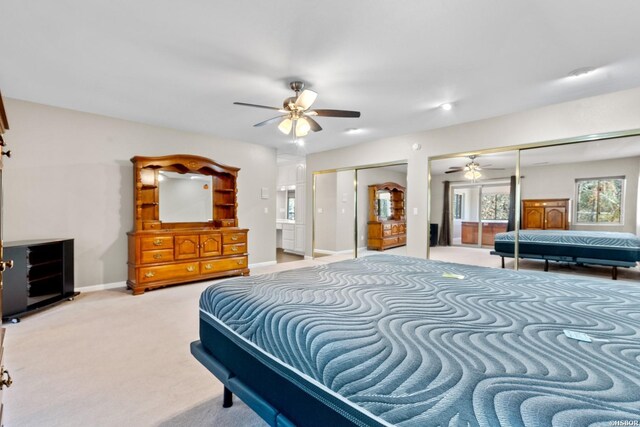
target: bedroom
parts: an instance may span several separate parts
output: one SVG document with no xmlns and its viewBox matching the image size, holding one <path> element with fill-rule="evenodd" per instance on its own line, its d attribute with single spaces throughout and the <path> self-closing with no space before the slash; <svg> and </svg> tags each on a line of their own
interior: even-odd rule
<svg viewBox="0 0 640 427">
<path fill-rule="evenodd" d="M 508 5 L 495 1 L 483 6 L 457 3 L 424 5 L 414 1 L 404 9 L 381 3 L 372 8 L 362 2 L 296 6 L 277 1 L 274 7 L 245 2 L 220 6 L 189 3 L 178 8 L 169 4 L 90 4 L 69 1 L 61 5 L 0 1 L 2 58 L 0 84 L 10 127 L 2 137 L 14 154 L 3 162 L 3 237 L 4 241 L 64 237 L 75 239 L 75 287 L 79 298 L 25 318 L 19 325 L 6 324 L 5 363 L 15 383 L 3 392 L 5 425 L 173 425 L 263 425 L 258 417 L 238 399 L 232 408 L 222 411 L 222 385 L 189 354 L 189 343 L 198 339 L 198 297 L 208 283 L 163 288 L 134 297 L 124 288 L 127 277 L 127 235 L 134 227 L 133 156 L 193 154 L 240 168 L 237 184 L 238 223 L 248 229 L 249 266 L 254 274 L 275 267 L 277 156 L 306 151 L 306 202 L 294 221 L 303 224 L 305 255 L 313 256 L 313 172 L 350 170 L 364 166 L 406 163 L 406 255 L 426 258 L 429 220 L 428 161 L 431 157 L 636 129 L 640 128 L 640 86 L 634 2 L 620 2 L 619 9 L 593 1 Z M 252 127 L 271 116 L 269 111 L 232 105 L 237 101 L 279 106 L 282 99 L 293 95 L 287 84 L 298 77 L 319 93 L 317 107 L 360 110 L 362 118 L 318 118 L 324 130 L 308 136 L 302 149 L 274 127 Z M 599 68 L 572 80 L 566 74 L 581 67 Z M 448 101 L 454 105 L 448 112 L 437 107 Z M 382 26 L 395 29 L 388 35 L 377 30 Z"/>
</svg>

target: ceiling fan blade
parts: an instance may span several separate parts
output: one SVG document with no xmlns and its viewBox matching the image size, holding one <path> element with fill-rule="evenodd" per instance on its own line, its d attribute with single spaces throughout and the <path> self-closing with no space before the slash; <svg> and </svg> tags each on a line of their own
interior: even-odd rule
<svg viewBox="0 0 640 427">
<path fill-rule="evenodd" d="M 451 170 L 443 172 L 446 174 L 453 173 L 461 172 L 463 170 L 461 169 L 457 169 L 455 170 Z"/>
<path fill-rule="evenodd" d="M 504 170 L 504 168 L 490 168 L 484 167 L 481 169 L 486 170 Z"/>
<path fill-rule="evenodd" d="M 357 111 L 338 110 L 328 109 L 316 109 L 307 113 L 310 115 L 332 117 L 356 118 L 360 117 L 361 113 Z"/>
<path fill-rule="evenodd" d="M 246 103 L 240 102 L 235 102 L 232 104 L 238 105 L 252 107 L 258 108 L 269 109 L 279 111 L 285 112 L 280 108 L 274 107 L 261 105 L 255 104 Z"/>
<path fill-rule="evenodd" d="M 295 102 L 295 105 L 303 110 L 307 110 L 314 102 L 318 95 L 316 92 L 306 89 L 298 96 Z"/>
<path fill-rule="evenodd" d="M 311 127 L 311 129 L 313 132 L 317 132 L 322 130 L 322 128 L 315 120 L 308 116 L 304 118 L 307 120 Z"/>
<path fill-rule="evenodd" d="M 277 116 L 264 121 L 256 124 L 255 123 L 254 127 L 260 127 L 268 124 L 273 123 L 278 121 L 284 117 L 288 117 L 285 115 L 280 115 L 282 116 Z"/>
</svg>

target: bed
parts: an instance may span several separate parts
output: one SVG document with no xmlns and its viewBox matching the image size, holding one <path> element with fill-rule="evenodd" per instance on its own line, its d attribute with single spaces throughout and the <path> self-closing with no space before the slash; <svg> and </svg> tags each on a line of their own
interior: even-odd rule
<svg viewBox="0 0 640 427">
<path fill-rule="evenodd" d="M 261 276 L 234 279 L 214 284 L 202 293 L 200 304 L 200 340 L 191 343 L 192 354 L 225 385 L 224 406 L 230 406 L 233 392 L 272 426 L 489 426 L 606 425 L 613 420 L 640 420 L 640 290 L 636 285 L 549 273 L 502 270 L 382 254 L 341 262 Z"/>
<path fill-rule="evenodd" d="M 548 271 L 548 261 L 554 261 L 581 264 L 588 264 L 608 266 L 612 267 L 612 279 L 617 279 L 617 267 L 635 267 L 640 258 L 640 238 L 630 233 L 563 230 L 519 230 L 519 258 L 541 259 L 545 261 L 544 271 Z M 514 251 L 515 231 L 495 234 L 494 250 L 490 254 L 502 256 L 502 268 L 504 268 L 504 257 L 514 258 Z"/>
</svg>

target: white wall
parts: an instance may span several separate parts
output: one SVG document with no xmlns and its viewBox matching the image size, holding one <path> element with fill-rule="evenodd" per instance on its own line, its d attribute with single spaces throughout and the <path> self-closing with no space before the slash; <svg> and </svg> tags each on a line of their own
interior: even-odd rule
<svg viewBox="0 0 640 427">
<path fill-rule="evenodd" d="M 543 166 L 522 168 L 521 194 L 523 199 L 556 198 L 569 198 L 572 202 L 570 221 L 572 222 L 571 229 L 579 230 L 618 231 L 636 233 L 637 225 L 638 181 L 640 157 L 628 158 Z M 575 179 L 583 178 L 606 177 L 608 176 L 626 176 L 626 182 L 624 208 L 623 214 L 624 220 L 624 225 L 607 225 L 603 226 L 589 225 L 579 225 L 573 224 L 575 219 Z M 523 151 L 522 158 L 527 154 Z M 579 146 L 575 146 L 579 151 Z"/>
<path fill-rule="evenodd" d="M 379 184 L 387 182 L 394 182 L 406 187 L 407 177 L 406 172 L 400 172 L 384 166 L 379 168 L 363 169 L 358 171 L 358 214 L 357 218 L 358 226 L 358 244 L 359 248 L 363 248 L 367 247 L 368 231 L 369 202 L 368 189 L 369 185 Z M 409 193 L 408 187 L 405 196 L 405 202 L 407 202 Z M 405 210 L 405 215 L 409 213 Z"/>
<path fill-rule="evenodd" d="M 408 160 L 408 186 L 412 192 L 408 207 L 407 226 L 410 231 L 407 236 L 407 252 L 409 256 L 425 257 L 427 241 L 427 157 L 457 152 L 523 144 L 600 133 L 640 128 L 640 88 L 627 90 L 478 121 L 419 133 L 389 138 L 329 151 L 312 154 L 307 157 L 307 172 L 309 176 L 315 171 Z M 308 226 L 307 255 L 311 252 L 311 230 Z M 422 150 L 414 151 L 410 148 L 415 142 L 422 145 Z M 309 194 L 313 194 L 309 177 L 307 187 Z M 307 224 L 311 223 L 311 209 L 307 214 Z M 418 209 L 418 215 L 413 215 L 413 207 Z"/>
<path fill-rule="evenodd" d="M 239 226 L 249 228 L 249 262 L 256 263 L 275 260 L 275 197 L 260 199 L 260 187 L 269 187 L 271 196 L 275 194 L 276 170 L 276 154 L 274 149 L 251 144 L 157 127 L 6 98 L 6 108 L 11 128 L 5 138 L 13 155 L 4 165 L 4 241 L 41 238 L 75 238 L 76 287 L 127 280 L 127 233 L 133 227 L 133 167 L 129 159 L 135 155 L 156 156 L 182 153 L 204 156 L 224 164 L 240 167 L 238 182 Z"/>
</svg>

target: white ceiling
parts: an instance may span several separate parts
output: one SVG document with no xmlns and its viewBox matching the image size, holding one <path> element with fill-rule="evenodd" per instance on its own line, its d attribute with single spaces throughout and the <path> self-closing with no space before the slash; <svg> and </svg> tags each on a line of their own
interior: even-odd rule
<svg viewBox="0 0 640 427">
<path fill-rule="evenodd" d="M 232 105 L 234 101 L 280 106 L 284 98 L 293 95 L 286 83 L 299 78 L 319 94 L 316 107 L 361 110 L 361 119 L 318 118 L 325 130 L 306 138 L 306 150 L 315 152 L 379 138 L 411 133 L 632 87 L 640 86 L 640 47 L 637 20 L 640 15 L 639 0 L 583 0 L 385 1 L 361 0 L 339 1 L 230 0 L 200 1 L 138 0 L 134 1 L 40 0 L 0 0 L 2 23 L 0 27 L 0 86 L 5 96 L 157 125 L 284 148 L 290 143 L 274 126 L 255 128 L 251 125 L 276 115 L 269 111 Z M 566 77 L 571 70 L 586 66 L 598 67 L 597 71 L 580 79 Z M 445 102 L 454 102 L 455 108 L 447 113 L 436 107 Z M 360 135 L 345 134 L 345 128 L 362 128 Z"/>
</svg>

